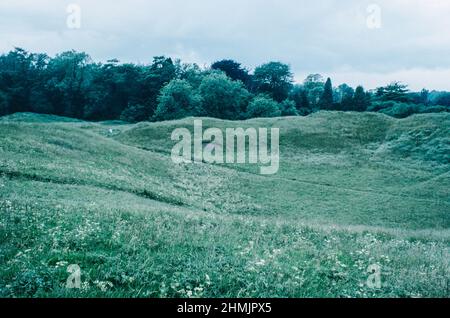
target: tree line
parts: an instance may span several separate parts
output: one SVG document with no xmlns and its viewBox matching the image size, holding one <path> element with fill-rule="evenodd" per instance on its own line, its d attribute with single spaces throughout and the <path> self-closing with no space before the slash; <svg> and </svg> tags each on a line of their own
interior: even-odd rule
<svg viewBox="0 0 450 318">
<path fill-rule="evenodd" d="M 31 112 L 56 115 L 88 120 L 122 120 L 127 122 L 172 120 L 190 116 L 203 116 L 234 120 L 258 117 L 305 116 L 320 110 L 358 111 L 375 111 L 402 118 L 417 113 L 450 111 L 450 93 L 423 90 L 419 92 L 410 92 L 406 85 L 396 82 L 369 92 L 361 86 L 354 88 L 346 84 L 334 87 L 330 78 L 325 79 L 319 74 L 311 74 L 300 84 L 295 84 L 289 65 L 279 62 L 271 62 L 258 66 L 251 72 L 234 60 L 220 60 L 205 68 L 163 56 L 154 57 L 150 64 L 121 63 L 115 59 L 102 63 L 95 63 L 85 52 L 67 51 L 52 57 L 45 54 L 27 52 L 19 47 L 0 57 L 0 116 L 20 112 Z"/>
</svg>

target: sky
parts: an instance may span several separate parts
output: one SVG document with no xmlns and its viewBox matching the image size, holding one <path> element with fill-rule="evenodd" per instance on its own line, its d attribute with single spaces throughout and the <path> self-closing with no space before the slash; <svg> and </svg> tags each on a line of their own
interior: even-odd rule
<svg viewBox="0 0 450 318">
<path fill-rule="evenodd" d="M 44 52 L 52 56 L 60 52 L 73 49 L 88 52 L 96 62 L 116 58 L 123 62 L 149 63 L 155 55 L 165 55 L 206 66 L 217 60 L 228 58 L 234 59 L 250 69 L 269 61 L 280 61 L 290 65 L 298 83 L 311 73 L 319 73 L 326 77 L 330 76 L 335 86 L 344 82 L 353 86 L 362 85 L 368 89 L 374 88 L 396 81 L 405 82 L 413 91 L 425 88 L 432 90 L 450 90 L 450 0 L 317 0 L 113 0 L 0 0 L 0 52 L 5 53 L 17 46 L 35 52 Z"/>
</svg>

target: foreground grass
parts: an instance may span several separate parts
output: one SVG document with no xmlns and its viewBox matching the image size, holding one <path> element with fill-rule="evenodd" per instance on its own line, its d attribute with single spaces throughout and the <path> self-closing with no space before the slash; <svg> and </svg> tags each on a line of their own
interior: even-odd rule
<svg viewBox="0 0 450 318">
<path fill-rule="evenodd" d="M 41 296 L 46 297 L 190 297 L 194 296 L 221 297 L 448 297 L 447 280 L 449 276 L 448 238 L 425 239 L 420 232 L 416 236 L 414 231 L 396 234 L 360 229 L 331 228 L 323 229 L 298 223 L 285 222 L 279 219 L 263 220 L 256 217 L 226 216 L 174 207 L 125 193 L 114 192 L 81 186 L 51 185 L 34 182 L 16 182 L 2 179 L 2 196 L 8 198 L 2 206 L 1 239 L 2 282 L 0 292 L 3 297 Z M 66 270 L 68 264 L 79 264 L 82 271 L 82 289 L 73 291 L 64 287 L 68 274 Z M 382 288 L 377 291 L 366 286 L 368 265 L 381 265 Z M 29 188 L 37 189 L 24 200 L 25 190 Z M 16 188 L 15 193 L 6 195 L 4 188 Z M 60 205 L 61 198 L 65 198 L 65 205 Z"/>
<path fill-rule="evenodd" d="M 167 137 L 174 125 L 189 125 L 189 120 L 176 123 L 128 125 L 63 122 L 53 118 L 29 115 L 0 122 L 0 297 L 449 297 L 449 277 L 450 217 L 448 165 L 438 149 L 420 149 L 448 138 L 448 116 L 417 118 L 415 124 L 378 117 L 368 120 L 377 128 L 372 136 L 357 126 L 358 119 L 345 118 L 342 129 L 352 131 L 349 135 L 361 140 L 356 148 L 354 140 L 329 142 L 337 128 L 331 127 L 332 135 L 318 125 L 339 114 L 326 113 L 315 119 L 300 119 L 301 125 L 288 121 L 277 123 L 285 126 L 282 142 L 283 165 L 278 176 L 268 178 L 255 174 L 252 167 L 223 167 L 203 165 L 173 166 L 165 152 L 169 144 Z M 82 289 L 75 290 L 65 288 L 68 264 L 78 264 L 81 269 Z M 431 130 L 432 139 L 419 142 L 414 138 L 414 147 L 403 141 L 403 148 L 396 143 L 415 130 L 420 132 Z M 375 264 L 381 267 L 381 289 L 367 287 L 368 267 Z M 317 140 L 311 145 L 305 143 L 315 136 Z M 224 122 L 212 122 L 218 125 L 230 125 Z M 276 123 L 264 121 L 265 126 Z"/>
</svg>

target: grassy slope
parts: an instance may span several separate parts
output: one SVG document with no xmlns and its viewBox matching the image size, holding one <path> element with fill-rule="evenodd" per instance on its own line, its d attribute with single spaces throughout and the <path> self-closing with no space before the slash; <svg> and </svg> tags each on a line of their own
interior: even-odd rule
<svg viewBox="0 0 450 318">
<path fill-rule="evenodd" d="M 204 127 L 281 127 L 281 166 L 277 176 L 260 176 L 255 165 L 222 166 L 201 164 L 176 166 L 170 160 L 170 134 L 175 127 L 192 127 L 192 118 L 174 122 L 128 125 L 117 123 L 89 123 L 33 114 L 18 114 L 0 120 L 0 228 L 0 295 L 7 296 L 206 296 L 449 296 L 446 286 L 449 270 L 448 257 L 450 238 L 450 114 L 428 114 L 397 121 L 384 115 L 323 112 L 305 118 L 259 119 L 242 122 L 232 122 L 204 119 Z M 81 265 L 85 287 L 79 291 L 65 290 L 66 266 L 74 263 Z M 365 284 L 368 266 L 376 263 L 382 266 L 383 289 L 370 290 Z M 114 285 L 103 292 L 98 286 L 110 282 Z"/>
</svg>

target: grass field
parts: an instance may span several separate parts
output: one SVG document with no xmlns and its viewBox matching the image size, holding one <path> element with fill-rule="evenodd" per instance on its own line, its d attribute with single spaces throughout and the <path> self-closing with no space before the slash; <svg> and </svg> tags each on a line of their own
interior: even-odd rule
<svg viewBox="0 0 450 318">
<path fill-rule="evenodd" d="M 450 114 L 425 114 L 398 120 L 380 114 L 360 113 L 320 112 L 308 117 L 257 119 L 241 122 L 230 122 L 203 118 L 204 127 L 280 127 L 280 172 L 272 176 L 261 176 L 256 165 L 173 164 L 170 158 L 171 132 L 178 127 L 193 128 L 193 118 L 170 122 L 129 125 L 118 122 L 93 123 L 35 114 L 18 114 L 0 118 L 0 297 L 449 297 L 450 203 Z M 66 289 L 68 264 L 78 264 L 81 269 L 81 289 Z M 371 264 L 381 268 L 381 288 L 372 288 L 366 284 Z"/>
</svg>

